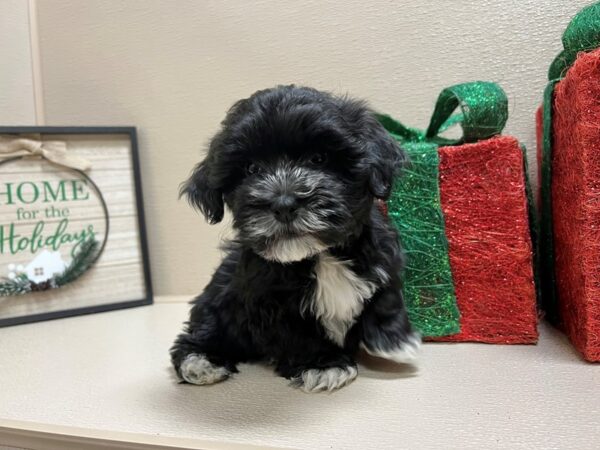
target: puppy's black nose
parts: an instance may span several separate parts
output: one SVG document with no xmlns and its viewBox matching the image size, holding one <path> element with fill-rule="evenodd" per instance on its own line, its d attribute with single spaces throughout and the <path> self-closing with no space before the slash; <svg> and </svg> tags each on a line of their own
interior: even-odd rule
<svg viewBox="0 0 600 450">
<path fill-rule="evenodd" d="M 297 199 L 294 195 L 285 194 L 276 198 L 273 202 L 271 206 L 271 210 L 277 220 L 281 222 L 288 223 L 292 221 L 295 218 L 298 207 Z"/>
</svg>

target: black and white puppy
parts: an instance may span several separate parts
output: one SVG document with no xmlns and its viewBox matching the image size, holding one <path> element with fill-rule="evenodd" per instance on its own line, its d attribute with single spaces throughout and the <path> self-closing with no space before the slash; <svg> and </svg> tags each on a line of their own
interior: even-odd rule
<svg viewBox="0 0 600 450">
<path fill-rule="evenodd" d="M 361 345 L 368 353 L 402 363 L 414 359 L 421 339 L 411 328 L 401 294 L 402 255 L 397 234 L 378 207 L 375 199 L 388 199 L 394 177 L 405 159 L 403 151 L 381 126 L 365 103 L 304 87 L 282 86 L 261 91 L 233 105 L 211 142 L 205 159 L 197 165 L 181 191 L 213 224 L 222 220 L 226 204 L 232 214 L 236 239 L 226 247 L 226 256 L 202 294 L 196 299 L 184 332 L 178 336 L 171 350 L 172 363 L 182 380 L 201 385 L 222 381 L 235 372 L 239 362 L 262 360 L 274 364 L 276 372 L 307 392 L 329 390 L 345 386 L 358 375 L 354 355 Z"/>
</svg>

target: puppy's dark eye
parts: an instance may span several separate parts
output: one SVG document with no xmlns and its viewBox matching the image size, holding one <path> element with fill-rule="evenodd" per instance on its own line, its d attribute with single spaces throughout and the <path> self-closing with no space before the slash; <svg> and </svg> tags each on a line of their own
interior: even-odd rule
<svg viewBox="0 0 600 450">
<path fill-rule="evenodd" d="M 249 163 L 246 168 L 246 172 L 251 175 L 256 174 L 260 172 L 260 168 L 257 164 L 253 163 Z"/>
<path fill-rule="evenodd" d="M 315 153 L 315 154 L 311 156 L 310 161 L 311 164 L 316 165 L 322 165 L 326 163 L 327 161 L 327 157 L 328 156 L 323 153 Z"/>
</svg>

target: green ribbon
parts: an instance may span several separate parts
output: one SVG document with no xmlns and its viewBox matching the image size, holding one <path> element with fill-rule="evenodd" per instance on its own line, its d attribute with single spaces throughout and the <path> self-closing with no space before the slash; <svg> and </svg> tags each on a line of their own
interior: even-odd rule
<svg viewBox="0 0 600 450">
<path fill-rule="evenodd" d="M 600 1 L 582 9 L 571 21 L 565 30 L 562 37 L 563 49 L 554 60 L 550 66 L 548 74 L 549 81 L 563 78 L 568 70 L 576 59 L 578 53 L 593 50 L 600 47 Z"/>
<path fill-rule="evenodd" d="M 378 116 L 380 121 L 389 132 L 397 137 L 400 142 L 430 142 L 440 145 L 459 145 L 466 142 L 474 142 L 500 134 L 504 127 L 508 118 L 508 101 L 505 93 L 496 83 L 481 81 L 477 81 L 456 85 L 446 88 L 439 94 L 427 131 L 407 127 L 388 116 L 383 114 Z M 455 125 L 460 125 L 463 131 L 462 137 L 454 139 L 445 138 L 438 135 Z M 455 113 L 458 108 L 461 112 Z"/>
<path fill-rule="evenodd" d="M 486 139 L 501 133 L 508 117 L 508 103 L 504 91 L 494 83 L 478 81 L 448 87 L 441 92 L 437 100 L 429 126 L 426 131 L 408 127 L 386 115 L 377 116 L 381 123 L 408 153 L 411 163 L 395 181 L 388 204 L 389 217 L 399 233 L 401 243 L 407 257 L 407 263 L 403 279 L 403 291 L 411 322 L 424 336 L 439 337 L 460 332 L 460 317 L 456 300 L 449 258 L 444 219 L 440 199 L 438 146 L 443 145 L 454 145 Z M 439 135 L 454 125 L 462 126 L 462 136 L 453 140 Z"/>
<path fill-rule="evenodd" d="M 565 30 L 562 37 L 563 49 L 551 64 L 548 74 L 549 82 L 545 89 L 543 103 L 543 120 L 542 165 L 540 185 L 541 189 L 541 222 L 539 244 L 538 250 L 541 276 L 541 287 L 543 303 L 547 318 L 554 323 L 558 323 L 559 319 L 558 307 L 559 301 L 555 283 L 556 277 L 554 270 L 554 254 L 551 187 L 552 177 L 552 150 L 553 138 L 552 124 L 554 89 L 557 83 L 564 78 L 580 52 L 586 52 L 600 47 L 600 1 L 582 9 L 571 21 Z"/>
<path fill-rule="evenodd" d="M 434 140 L 445 145 L 453 145 L 486 139 L 501 133 L 508 118 L 508 100 L 503 90 L 495 83 L 480 81 L 460 84 L 444 89 L 438 97 L 430 123 L 425 135 L 427 139 Z M 456 124 L 460 124 L 463 131 L 463 137 L 458 139 L 440 139 L 437 134 Z M 454 116 L 451 114 L 459 107 L 462 112 Z"/>
</svg>

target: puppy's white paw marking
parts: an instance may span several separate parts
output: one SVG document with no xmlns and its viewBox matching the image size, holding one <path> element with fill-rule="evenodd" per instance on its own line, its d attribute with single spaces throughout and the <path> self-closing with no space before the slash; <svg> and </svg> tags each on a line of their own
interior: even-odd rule
<svg viewBox="0 0 600 450">
<path fill-rule="evenodd" d="M 357 376 L 358 371 L 356 367 L 350 366 L 343 368 L 337 367 L 325 369 L 311 369 L 304 371 L 298 379 L 293 383 L 298 387 L 305 392 L 310 393 L 324 391 L 331 391 L 342 387 L 352 382 Z"/>
<path fill-rule="evenodd" d="M 370 355 L 390 360 L 399 363 L 414 363 L 418 358 L 421 346 L 421 336 L 417 333 L 411 333 L 407 338 L 407 340 L 399 343 L 397 347 L 393 347 L 385 350 L 380 348 L 370 349 L 363 345 L 362 346 Z"/>
<path fill-rule="evenodd" d="M 213 384 L 223 380 L 230 376 L 230 372 L 224 367 L 212 364 L 204 355 L 198 354 L 189 354 L 184 360 L 181 365 L 180 370 L 182 378 L 189 383 L 199 385 Z"/>
</svg>

